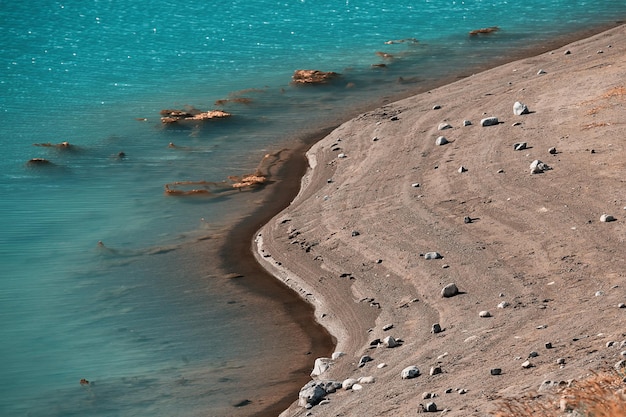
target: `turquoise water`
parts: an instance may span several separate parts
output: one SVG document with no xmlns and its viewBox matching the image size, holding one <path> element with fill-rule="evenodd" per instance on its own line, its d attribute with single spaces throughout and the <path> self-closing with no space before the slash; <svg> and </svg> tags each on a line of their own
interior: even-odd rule
<svg viewBox="0 0 626 417">
<path fill-rule="evenodd" d="M 626 18 L 626 3 L 618 1 L 352 1 L 234 1 L 216 4 L 197 2 L 71 0 L 2 3 L 0 10 L 0 106 L 3 155 L 0 164 L 0 416 L 96 416 L 245 415 L 245 407 L 234 409 L 233 402 L 254 396 L 255 386 L 244 377 L 254 361 L 276 361 L 279 331 L 271 318 L 258 318 L 258 308 L 268 302 L 216 278 L 213 265 L 205 260 L 196 239 L 220 233 L 254 208 L 256 196 L 247 192 L 214 197 L 178 198 L 164 195 L 164 184 L 184 180 L 221 181 L 253 171 L 264 154 L 317 129 L 352 115 L 354 111 L 502 58 L 527 47 L 541 45 L 556 37 Z M 172 127 L 161 126 L 159 110 L 191 106 L 204 110 L 216 108 L 216 99 L 249 98 L 250 104 L 232 102 L 220 107 L 234 114 L 232 119 Z M 312 88 L 295 87 L 288 81 L 298 67 L 340 72 L 342 77 L 330 85 Z M 469 38 L 468 30 L 497 25 L 501 30 L 487 37 Z M 27 160 L 42 157 L 52 162 L 46 166 L 29 166 Z M 65 142 L 72 143 L 72 149 L 33 145 Z M 394 59 L 384 59 L 375 52 L 391 53 Z M 89 386 L 80 386 L 80 377 L 94 382 Z M 413 38 L 420 42 L 384 43 Z"/>
</svg>

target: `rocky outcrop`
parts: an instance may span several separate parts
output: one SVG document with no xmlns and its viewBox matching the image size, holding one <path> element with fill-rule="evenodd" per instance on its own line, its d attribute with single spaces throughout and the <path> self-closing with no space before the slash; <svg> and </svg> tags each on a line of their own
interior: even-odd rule
<svg viewBox="0 0 626 417">
<path fill-rule="evenodd" d="M 194 109 L 187 110 L 165 109 L 160 112 L 162 123 L 167 124 L 175 123 L 183 121 L 205 121 L 213 119 L 222 119 L 232 116 L 231 114 L 220 110 L 212 110 L 204 112 Z"/>
<path fill-rule="evenodd" d="M 339 76 L 340 74 L 333 72 L 327 72 L 316 70 L 296 70 L 292 77 L 292 82 L 296 84 L 321 84 L 326 83 L 331 80 Z"/>
</svg>

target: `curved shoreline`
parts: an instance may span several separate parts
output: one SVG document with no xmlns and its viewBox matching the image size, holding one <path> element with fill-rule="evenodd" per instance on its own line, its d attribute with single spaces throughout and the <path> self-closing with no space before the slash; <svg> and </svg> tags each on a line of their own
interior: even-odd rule
<svg viewBox="0 0 626 417">
<path fill-rule="evenodd" d="M 265 267 L 271 274 L 300 294 L 301 298 L 310 304 L 316 307 L 317 316 L 328 314 L 328 319 L 324 319 L 324 324 L 331 334 L 336 337 L 341 349 L 346 330 L 345 321 L 329 312 L 323 311 L 323 307 L 328 307 L 327 303 L 321 298 L 325 296 L 309 286 L 311 282 L 305 278 L 299 277 L 298 273 L 287 269 L 272 257 L 271 253 L 265 252 L 265 248 L 268 240 L 263 241 L 265 237 L 272 239 L 273 235 L 267 232 L 276 227 L 277 223 L 291 221 L 291 216 L 286 214 L 281 210 L 272 220 L 259 227 L 260 232 L 255 233 L 255 242 L 256 246 L 255 255 L 261 266 Z M 552 50 L 589 37 L 603 33 L 608 28 L 602 27 L 565 37 L 548 48 L 544 46 L 538 47 L 539 51 L 535 53 L 526 52 L 521 56 L 514 56 L 515 60 L 537 56 L 547 50 Z M 302 176 L 302 187 L 298 193 L 298 199 L 304 193 L 312 191 L 307 189 L 313 175 L 317 174 L 315 167 L 316 149 L 311 149 L 306 153 L 311 159 L 309 163 L 310 169 L 306 169 L 306 174 Z M 351 343 L 353 349 L 367 337 L 362 334 L 360 342 Z M 490 68 L 500 67 L 503 63 L 499 63 Z M 360 325 L 361 330 L 369 326 Z M 372 317 L 364 319 L 367 323 Z M 328 324 L 329 320 L 334 324 Z M 510 59 L 505 62 L 512 62 Z M 317 142 L 315 146 L 322 142 Z M 292 402 L 297 399 L 294 397 Z"/>
</svg>

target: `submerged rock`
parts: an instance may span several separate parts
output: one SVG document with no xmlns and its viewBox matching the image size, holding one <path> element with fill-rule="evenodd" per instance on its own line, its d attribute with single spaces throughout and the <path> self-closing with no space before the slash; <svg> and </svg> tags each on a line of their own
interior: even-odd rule
<svg viewBox="0 0 626 417">
<path fill-rule="evenodd" d="M 330 80 L 339 76 L 339 74 L 335 72 L 327 72 L 316 70 L 296 70 L 292 77 L 292 82 L 299 84 L 321 84 L 326 83 Z"/>
</svg>

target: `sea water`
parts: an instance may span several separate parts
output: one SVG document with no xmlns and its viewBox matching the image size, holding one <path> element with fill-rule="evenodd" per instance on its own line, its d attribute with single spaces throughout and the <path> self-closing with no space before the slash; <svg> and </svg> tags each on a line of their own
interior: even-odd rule
<svg viewBox="0 0 626 417">
<path fill-rule="evenodd" d="M 449 77 L 461 76 L 527 48 L 535 48 L 563 35 L 615 22 L 626 15 L 626 3 L 614 0 L 576 1 L 417 0 L 263 1 L 192 2 L 107 0 L 30 1 L 0 3 L 0 100 L 2 157 L 0 161 L 0 416 L 169 416 L 246 415 L 246 407 L 234 407 L 240 399 L 251 398 L 262 377 L 272 380 L 272 375 L 254 375 L 254 362 L 281 362 L 276 352 L 290 347 L 278 341 L 292 330 L 290 324 L 259 315 L 259 307 L 272 302 L 227 283 L 204 258 L 203 251 L 212 249 L 203 238 L 220 234 L 252 211 L 258 198 L 252 193 L 229 193 L 182 197 L 165 195 L 163 185 L 179 181 L 228 182 L 228 176 L 253 172 L 263 155 L 363 110 Z M 203 110 L 219 108 L 234 114 L 231 119 L 164 126 L 159 119 L 159 110 L 192 108 Z M 289 83 L 294 69 L 336 71 L 342 76 L 327 86 L 304 88 Z M 470 37 L 468 31 L 497 25 L 500 30 L 489 35 Z M 50 164 L 27 164 L 31 158 L 45 158 Z M 53 145 L 69 141 L 70 149 Z"/>
</svg>

